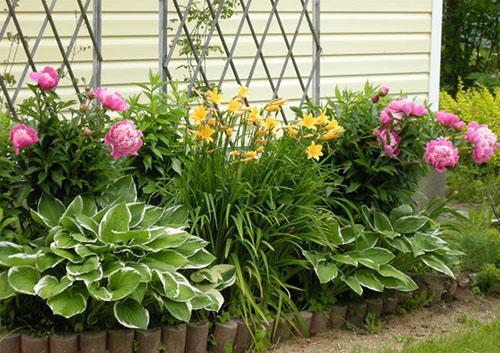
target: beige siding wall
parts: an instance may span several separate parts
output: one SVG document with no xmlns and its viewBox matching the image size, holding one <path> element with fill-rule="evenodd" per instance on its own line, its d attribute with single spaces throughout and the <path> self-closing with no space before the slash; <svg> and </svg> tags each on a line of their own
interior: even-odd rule
<svg viewBox="0 0 500 353">
<path fill-rule="evenodd" d="M 336 86 L 358 89 L 362 87 L 366 80 L 390 86 L 395 91 L 405 91 L 422 99 L 428 97 L 430 68 L 432 0 L 322 0 L 321 5 L 321 39 L 324 53 L 321 62 L 321 83 L 322 97 L 328 97 Z M 158 0 L 103 0 L 103 85 L 110 86 L 127 95 L 139 91 L 132 83 L 145 81 L 149 70 L 158 71 Z M 277 78 L 281 72 L 287 51 L 276 21 L 273 21 L 263 52 L 266 57 L 273 77 Z M 21 0 L 18 10 L 19 18 L 25 33 L 33 44 L 44 16 L 40 0 Z M 76 1 L 59 0 L 54 17 L 65 46 L 69 41 L 77 21 L 76 11 Z M 247 79 L 256 51 L 248 26 L 245 25 L 237 47 L 235 60 L 241 78 Z M 294 50 L 298 64 L 306 80 L 312 66 L 312 37 L 304 18 Z M 83 25 L 76 46 L 77 52 L 72 59 L 77 76 L 89 79 L 91 75 L 91 42 Z M 35 59 L 40 68 L 46 65 L 59 65 L 62 60 L 56 45 L 51 37 L 52 31 L 48 26 Z M 299 0 L 281 0 L 278 8 L 290 39 L 296 27 L 301 7 Z M 289 98 L 294 104 L 302 96 L 292 65 L 289 61 L 285 71 L 285 78 L 281 86 L 280 95 Z M 253 99 L 259 101 L 267 100 L 272 93 L 263 68 L 259 63 L 250 87 L 253 92 Z M 251 9 L 251 18 L 256 29 L 262 33 L 271 8 L 269 1 L 254 0 Z M 226 59 L 221 55 L 212 55 L 205 65 L 209 79 L 217 81 Z M 242 14 L 238 13 L 222 23 L 222 29 L 227 35 L 227 42 L 231 45 Z M 19 47 L 12 72 L 18 78 L 27 59 Z M 0 44 L 0 61 L 7 60 L 10 44 L 4 39 Z M 223 87 L 228 92 L 237 88 L 230 69 Z M 66 78 L 59 92 L 65 95 L 71 94 L 70 82 Z M 184 63 L 184 59 L 176 55 L 172 68 Z M 4 22 L 6 14 L 0 13 L 0 25 Z M 183 72 L 177 71 L 175 77 L 182 78 Z M 15 32 L 11 23 L 8 31 Z"/>
</svg>

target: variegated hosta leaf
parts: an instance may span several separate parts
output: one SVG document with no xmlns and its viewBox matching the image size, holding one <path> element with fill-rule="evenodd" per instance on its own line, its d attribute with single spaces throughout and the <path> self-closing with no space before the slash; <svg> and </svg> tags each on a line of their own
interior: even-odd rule
<svg viewBox="0 0 500 353">
<path fill-rule="evenodd" d="M 192 310 L 192 306 L 190 302 L 177 302 L 164 297 L 164 303 L 165 307 L 170 314 L 177 319 L 184 322 L 189 322 L 191 315 Z"/>
<path fill-rule="evenodd" d="M 181 268 L 188 269 L 198 269 L 203 268 L 209 266 L 214 260 L 215 262 L 215 257 L 206 250 L 205 249 L 201 249 L 196 253 L 188 258 L 188 262 Z"/>
<path fill-rule="evenodd" d="M 64 260 L 63 258 L 56 255 L 48 252 L 43 252 L 45 253 L 39 253 L 36 260 L 36 268 L 42 273 L 48 269 L 52 268 L 56 266 Z"/>
<path fill-rule="evenodd" d="M 149 313 L 141 304 L 136 301 L 129 299 L 122 301 L 114 303 L 114 314 L 119 323 L 125 327 L 135 329 L 147 329 L 149 322 Z"/>
<path fill-rule="evenodd" d="M 48 299 L 47 302 L 48 305 L 51 309 L 54 314 L 69 318 L 84 312 L 86 308 L 86 298 L 80 291 L 73 288 L 69 288 L 59 294 Z"/>
<path fill-rule="evenodd" d="M 20 293 L 34 295 L 36 294 L 34 289 L 40 278 L 40 273 L 34 267 L 24 266 L 18 266 L 16 267 L 11 267 L 8 272 L 8 282 L 11 287 Z"/>
<path fill-rule="evenodd" d="M 99 238 L 102 242 L 107 243 L 116 243 L 119 239 L 117 233 L 129 231 L 129 227 L 131 219 L 131 215 L 125 203 L 119 203 L 107 211 L 99 225 Z"/>
<path fill-rule="evenodd" d="M 20 245 L 10 242 L 4 241 L 0 241 L 0 265 L 2 266 L 9 267 L 11 266 L 9 258 L 10 255 L 12 255 L 20 253 L 24 253 L 24 247 Z"/>
<path fill-rule="evenodd" d="M 114 301 L 120 300 L 126 297 L 132 293 L 138 286 L 141 280 L 141 276 L 139 272 L 133 268 L 125 267 L 115 272 L 108 277 L 108 285 L 107 287 L 112 296 L 111 300 Z"/>
<path fill-rule="evenodd" d="M 2 300 L 15 296 L 16 292 L 10 285 L 8 281 L 8 276 L 7 272 L 1 272 L 0 275 L 0 300 Z"/>
<path fill-rule="evenodd" d="M 40 279 L 37 283 L 34 288 L 35 293 L 43 299 L 47 299 L 59 294 L 68 288 L 72 285 L 73 281 L 66 276 L 62 277 L 60 281 L 55 277 L 50 275 L 46 275 Z"/>
</svg>

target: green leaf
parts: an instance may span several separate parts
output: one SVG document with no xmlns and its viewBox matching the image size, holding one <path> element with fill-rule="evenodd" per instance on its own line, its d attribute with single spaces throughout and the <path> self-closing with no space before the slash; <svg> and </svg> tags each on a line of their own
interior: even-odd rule
<svg viewBox="0 0 500 353">
<path fill-rule="evenodd" d="M 359 255 L 354 256 L 358 259 L 358 262 L 361 258 L 370 260 L 379 265 L 387 264 L 395 258 L 395 255 L 385 248 L 373 247 L 360 251 Z"/>
<path fill-rule="evenodd" d="M 315 271 L 319 279 L 321 284 L 327 283 L 337 277 L 338 273 L 338 269 L 336 265 L 334 263 L 323 261 L 318 264 L 318 265 L 315 269 Z"/>
<path fill-rule="evenodd" d="M 405 234 L 409 234 L 417 232 L 420 229 L 430 220 L 426 217 L 418 216 L 405 216 L 400 218 L 393 222 L 394 230 L 399 233 Z"/>
<path fill-rule="evenodd" d="M 61 293 L 48 299 L 47 304 L 55 315 L 60 315 L 66 318 L 69 318 L 84 312 L 86 308 L 86 300 L 83 294 L 76 290 L 71 288 L 69 288 Z"/>
<path fill-rule="evenodd" d="M 196 269 L 203 268 L 209 266 L 214 260 L 215 262 L 215 257 L 206 250 L 202 249 L 192 256 L 188 258 L 188 262 L 182 267 L 185 269 Z"/>
<path fill-rule="evenodd" d="M 448 276 L 452 278 L 456 278 L 455 277 L 453 273 L 450 269 L 442 260 L 437 257 L 433 255 L 426 255 L 422 257 L 422 261 L 428 266 L 437 271 L 447 275 Z"/>
<path fill-rule="evenodd" d="M 146 205 L 144 216 L 142 220 L 139 224 L 138 226 L 141 228 L 146 228 L 150 227 L 154 225 L 160 220 L 163 215 L 165 211 L 165 209 L 159 207 L 153 206 L 148 205 L 147 207 Z"/>
<path fill-rule="evenodd" d="M 40 279 L 34 288 L 36 294 L 42 298 L 47 299 L 59 294 L 71 286 L 73 282 L 66 276 L 62 277 L 60 281 L 55 277 L 50 275 L 46 275 Z"/>
<path fill-rule="evenodd" d="M 339 263 L 351 265 L 356 267 L 358 266 L 358 262 L 355 259 L 348 255 L 340 254 L 336 254 L 332 256 L 332 258 L 333 260 Z"/>
<path fill-rule="evenodd" d="M 359 270 L 355 273 L 355 277 L 361 285 L 365 287 L 375 291 L 382 292 L 384 287 L 383 286 L 373 275 L 373 274 L 365 270 Z"/>
<path fill-rule="evenodd" d="M 63 258 L 51 253 L 41 253 L 37 256 L 36 261 L 36 268 L 42 273 L 48 269 L 56 266 L 61 262 L 63 261 Z"/>
<path fill-rule="evenodd" d="M 131 202 L 135 202 L 137 198 L 137 193 L 135 183 L 132 176 L 128 175 L 120 178 L 113 184 L 108 187 L 103 193 L 98 202 L 102 207 L 116 203 L 123 202 L 127 203 Z"/>
<path fill-rule="evenodd" d="M 40 274 L 35 268 L 27 266 L 17 266 L 9 269 L 8 274 L 8 281 L 10 286 L 18 292 L 25 294 L 34 295 L 36 294 L 34 288 L 40 278 Z"/>
<path fill-rule="evenodd" d="M 391 211 L 389 216 L 391 221 L 393 222 L 402 217 L 412 215 L 414 212 L 411 206 L 407 205 L 403 205 L 391 210 Z"/>
<path fill-rule="evenodd" d="M 131 299 L 128 299 L 123 301 L 117 302 L 114 305 L 114 315 L 118 322 L 123 326 L 128 328 L 137 329 L 147 329 L 149 322 L 149 313 L 142 305 Z"/>
<path fill-rule="evenodd" d="M 24 248 L 21 246 L 17 244 L 5 241 L 0 241 L 0 265 L 8 267 L 11 266 L 11 261 L 9 260 L 9 256 L 20 253 L 24 253 Z"/>
<path fill-rule="evenodd" d="M 380 231 L 393 231 L 393 228 L 391 223 L 389 219 L 384 213 L 378 211 L 374 211 L 374 224 L 376 229 Z"/>
<path fill-rule="evenodd" d="M 165 306 L 168 311 L 172 316 L 181 321 L 185 322 L 189 322 L 191 315 L 192 307 L 190 303 L 191 302 L 176 302 L 165 297 L 164 302 Z"/>
<path fill-rule="evenodd" d="M 46 194 L 43 194 L 40 199 L 38 203 L 38 212 L 44 219 L 49 227 L 54 227 L 58 225 L 61 217 L 65 210 L 64 204 L 60 201 Z"/>
<path fill-rule="evenodd" d="M 8 276 L 7 272 L 1 272 L 0 275 L 0 300 L 2 300 L 15 296 L 16 292 L 15 291 L 10 285 L 8 282 Z"/>
<path fill-rule="evenodd" d="M 356 293 L 360 296 L 363 294 L 363 290 L 359 282 L 355 277 L 351 276 L 347 278 L 343 278 L 343 281 Z"/>
<path fill-rule="evenodd" d="M 73 276 L 76 276 L 87 273 L 97 270 L 100 264 L 97 256 L 88 256 L 90 257 L 86 257 L 82 263 L 75 264 L 73 263 L 69 263 L 66 265 L 66 269 L 67 273 Z"/>
<path fill-rule="evenodd" d="M 105 243 L 113 243 L 117 241 L 117 232 L 125 232 L 129 230 L 129 226 L 131 219 L 131 215 L 125 203 L 121 203 L 116 205 L 107 211 L 99 225 L 99 239 Z"/>
<path fill-rule="evenodd" d="M 441 249 L 447 248 L 447 243 L 440 238 L 436 236 L 428 234 L 422 233 L 417 233 L 412 239 L 418 246 L 421 249 L 426 252 L 432 252 Z"/>
<path fill-rule="evenodd" d="M 221 293 L 218 290 L 212 289 L 209 290 L 204 293 L 211 299 L 211 304 L 205 307 L 204 309 L 207 310 L 217 312 L 221 309 L 224 303 L 224 298 Z"/>
<path fill-rule="evenodd" d="M 108 289 L 112 295 L 112 301 L 117 301 L 122 299 L 126 297 L 132 293 L 136 289 L 139 284 L 141 280 L 141 276 L 139 272 L 132 268 L 128 267 L 124 267 L 110 275 L 108 279 Z"/>
</svg>

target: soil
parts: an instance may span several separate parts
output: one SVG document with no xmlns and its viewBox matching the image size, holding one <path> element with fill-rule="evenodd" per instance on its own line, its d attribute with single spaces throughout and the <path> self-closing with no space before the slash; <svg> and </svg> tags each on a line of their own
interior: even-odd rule
<svg viewBox="0 0 500 353">
<path fill-rule="evenodd" d="M 469 320 L 473 320 L 485 323 L 493 321 L 500 313 L 500 297 L 478 296 L 474 295 L 468 290 L 458 290 L 456 294 L 457 299 L 451 302 L 436 304 L 431 307 L 418 309 L 402 315 L 392 315 L 384 317 L 379 321 L 381 328 L 380 333 L 357 333 L 344 329 L 331 330 L 309 339 L 299 338 L 293 338 L 271 349 L 271 353 L 327 353 L 376 352 L 381 349 L 388 348 L 399 350 L 407 343 L 424 340 L 448 334 L 466 327 Z"/>
</svg>

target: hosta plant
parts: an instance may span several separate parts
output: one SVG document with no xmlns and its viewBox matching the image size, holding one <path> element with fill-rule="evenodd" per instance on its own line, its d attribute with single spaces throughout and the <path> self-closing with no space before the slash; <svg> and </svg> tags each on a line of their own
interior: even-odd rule
<svg viewBox="0 0 500 353">
<path fill-rule="evenodd" d="M 234 282 L 234 272 L 232 266 L 222 265 L 208 267 L 215 258 L 204 249 L 207 242 L 186 232 L 184 228 L 185 219 L 182 207 L 160 208 L 136 201 L 135 186 L 131 177 L 122 177 L 96 201 L 78 196 L 66 207 L 57 199 L 47 196 L 41 198 L 36 211 L 32 210 L 32 217 L 46 228 L 46 233 L 28 245 L 23 246 L 10 242 L 0 242 L 1 289 L 0 298 L 4 300 L 17 294 L 37 296 L 44 299 L 54 314 L 66 318 L 79 317 L 84 318 L 84 326 L 96 325 L 103 313 L 112 313 L 117 322 L 126 327 L 144 329 L 148 327 L 151 313 L 157 316 L 167 313 L 179 320 L 189 321 L 192 311 L 201 309 L 217 311 L 224 302 L 219 291 Z"/>
<path fill-rule="evenodd" d="M 364 287 L 381 293 L 385 288 L 403 291 L 412 291 L 418 288 L 409 274 L 419 272 L 437 271 L 451 277 L 455 277 L 448 265 L 457 263 L 460 252 L 450 249 L 447 243 L 442 239 L 439 225 L 434 219 L 445 210 L 444 206 L 433 203 L 433 211 L 427 210 L 417 212 L 408 205 L 403 205 L 391 211 L 389 215 L 377 210 L 370 209 L 366 206 L 362 207 L 362 214 L 363 224 L 350 224 L 344 227 L 338 227 L 337 237 L 342 238 L 342 244 L 337 253 L 304 251 L 304 255 L 313 266 L 321 283 L 333 282 L 336 295 L 351 290 L 359 295 L 363 295 Z"/>
</svg>

